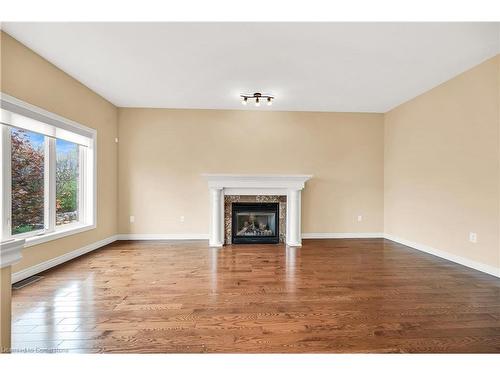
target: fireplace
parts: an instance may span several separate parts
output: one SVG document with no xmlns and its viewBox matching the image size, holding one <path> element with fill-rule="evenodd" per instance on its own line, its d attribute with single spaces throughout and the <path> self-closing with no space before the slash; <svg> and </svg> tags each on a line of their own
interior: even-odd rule
<svg viewBox="0 0 500 375">
<path fill-rule="evenodd" d="M 231 242 L 233 238 L 238 237 L 238 241 L 246 238 L 248 243 L 251 236 L 233 236 L 232 231 L 232 205 L 235 199 L 240 200 L 255 197 L 252 203 L 272 199 L 274 203 L 279 202 L 279 219 L 277 233 L 278 239 L 290 246 L 301 246 L 301 195 L 306 183 L 313 175 L 250 175 L 228 174 L 202 174 L 208 181 L 210 209 L 209 242 L 209 247 L 220 247 Z M 265 236 L 265 242 L 270 240 L 269 236 Z"/>
<path fill-rule="evenodd" d="M 236 244 L 253 243 L 279 243 L 279 203 L 264 203 L 258 202 L 248 203 L 234 202 L 232 205 L 232 243 Z"/>
</svg>

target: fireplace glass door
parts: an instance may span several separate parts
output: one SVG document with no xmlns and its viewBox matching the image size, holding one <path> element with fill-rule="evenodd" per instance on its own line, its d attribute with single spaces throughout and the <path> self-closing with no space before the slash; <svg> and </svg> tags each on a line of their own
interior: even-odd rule
<svg viewBox="0 0 500 375">
<path fill-rule="evenodd" d="M 233 203 L 232 208 L 232 237 L 233 243 L 279 243 L 278 207 L 278 203 Z"/>
</svg>

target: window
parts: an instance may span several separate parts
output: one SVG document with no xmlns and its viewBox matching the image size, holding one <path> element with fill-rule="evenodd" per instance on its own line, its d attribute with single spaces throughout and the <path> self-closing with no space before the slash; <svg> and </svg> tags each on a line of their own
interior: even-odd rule
<svg viewBox="0 0 500 375">
<path fill-rule="evenodd" d="M 61 139 L 57 139 L 56 142 L 56 226 L 78 222 L 79 212 L 79 202 L 78 198 L 79 192 L 79 145 Z"/>
<path fill-rule="evenodd" d="M 28 246 L 75 233 L 95 228 L 95 130 L 83 126 L 3 94 L 1 98 L 1 127 L 0 138 L 2 165 L 1 184 L 2 206 L 2 226 L 1 237 L 2 241 L 12 238 L 26 238 Z"/>
<path fill-rule="evenodd" d="M 45 141 L 44 137 L 38 134 L 20 129 L 10 129 L 11 153 L 11 215 L 12 219 L 11 232 L 12 235 L 42 230 L 44 229 L 44 167 Z"/>
</svg>

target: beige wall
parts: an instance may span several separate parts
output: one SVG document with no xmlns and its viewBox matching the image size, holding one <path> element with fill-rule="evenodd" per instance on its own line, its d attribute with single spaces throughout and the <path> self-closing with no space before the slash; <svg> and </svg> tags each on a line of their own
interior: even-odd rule
<svg viewBox="0 0 500 375">
<path fill-rule="evenodd" d="M 203 110 L 123 109 L 119 111 L 119 233 L 157 234 L 207 234 L 209 209 L 207 183 L 200 173 L 250 173 L 313 174 L 314 178 L 307 183 L 303 196 L 302 232 L 383 232 L 383 115 L 377 114 Z M 135 224 L 129 224 L 129 215 L 135 215 Z M 357 215 L 363 215 L 363 222 L 357 222 Z M 180 223 L 180 216 L 185 216 L 185 223 Z"/>
<path fill-rule="evenodd" d="M 23 252 L 23 260 L 13 267 L 13 273 L 17 271 L 111 236 L 117 234 L 117 146 L 114 140 L 117 135 L 117 108 L 107 101 L 5 33 L 1 31 L 1 91 L 22 100 L 97 130 L 97 229 L 27 248 Z"/>
<path fill-rule="evenodd" d="M 500 57 L 490 60 L 383 115 L 379 114 L 151 109 L 119 109 L 6 34 L 1 32 L 1 91 L 98 130 L 98 214 L 97 229 L 25 249 L 22 262 L 14 267 L 14 272 L 119 233 L 160 234 L 206 234 L 208 230 L 208 195 L 206 183 L 200 173 L 305 173 L 315 175 L 304 190 L 302 228 L 304 233 L 383 232 L 494 267 L 500 267 L 500 129 L 499 119 L 500 97 Z M 478 233 L 478 244 L 471 244 L 467 238 L 470 231 Z M 120 133 L 119 151 L 113 139 Z M 129 223 L 129 215 L 135 215 L 135 224 Z M 356 215 L 363 215 L 363 222 L 357 222 Z"/>
<path fill-rule="evenodd" d="M 500 57 L 496 57 L 485 62 L 420 96 L 392 110 L 385 115 L 385 179 L 384 200 L 385 232 L 389 234 L 494 267 L 500 267 L 499 228 L 499 199 L 500 195 L 499 152 L 499 67 Z M 468 241 L 469 232 L 476 232 L 479 240 L 474 244 Z"/>
</svg>

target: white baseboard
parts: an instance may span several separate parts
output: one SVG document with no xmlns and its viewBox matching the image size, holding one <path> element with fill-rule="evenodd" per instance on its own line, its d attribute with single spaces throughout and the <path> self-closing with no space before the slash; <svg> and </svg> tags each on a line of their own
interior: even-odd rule
<svg viewBox="0 0 500 375">
<path fill-rule="evenodd" d="M 26 278 L 37 274 L 48 269 L 68 261 L 82 255 L 102 247 L 113 242 L 117 240 L 117 236 L 115 235 L 104 239 L 69 252 L 55 258 L 48 260 L 36 265 L 27 268 L 12 274 L 12 283 L 17 282 Z"/>
<path fill-rule="evenodd" d="M 385 234 L 384 238 L 426 253 L 448 260 L 479 271 L 495 276 L 500 278 L 500 268 L 494 267 L 459 256 L 421 244 L 406 240 L 390 234 Z"/>
<path fill-rule="evenodd" d="M 118 234 L 118 240 L 209 240 L 209 235 L 207 234 Z"/>
<path fill-rule="evenodd" d="M 357 239 L 366 238 L 384 238 L 384 233 L 368 232 L 366 233 L 302 233 L 302 239 L 338 239 L 359 238 Z"/>
<path fill-rule="evenodd" d="M 209 240 L 209 235 L 207 234 L 118 234 L 118 240 Z M 384 238 L 384 233 L 303 233 L 302 238 L 305 239 L 324 239 L 347 238 Z"/>
<path fill-rule="evenodd" d="M 118 240 L 208 240 L 208 234 L 118 234 L 85 246 L 57 257 L 33 266 L 12 274 L 12 284 L 80 256 Z M 462 265 L 477 270 L 500 278 L 500 268 L 491 266 L 462 257 L 421 244 L 406 240 L 390 234 L 367 232 L 369 233 L 303 233 L 302 239 L 311 239 L 374 238 L 384 238 L 401 244 Z"/>
</svg>

